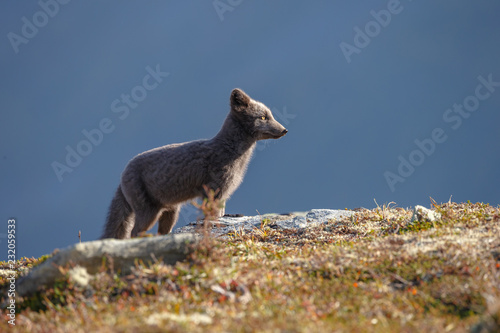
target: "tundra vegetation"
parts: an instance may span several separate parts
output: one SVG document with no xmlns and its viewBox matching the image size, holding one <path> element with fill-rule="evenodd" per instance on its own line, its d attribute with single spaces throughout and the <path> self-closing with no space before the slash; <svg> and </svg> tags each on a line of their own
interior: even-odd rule
<svg viewBox="0 0 500 333">
<path fill-rule="evenodd" d="M 432 204 L 434 210 L 442 215 L 433 223 L 424 219 L 410 223 L 414 211 L 385 204 L 372 210 L 358 209 L 354 215 L 309 228 L 288 230 L 274 228 L 272 219 L 265 219 L 260 227 L 250 231 L 237 230 L 222 237 L 210 237 L 208 232 L 189 258 L 171 267 L 159 260 L 148 267 L 138 261 L 131 274 L 123 275 L 114 270 L 110 261 L 103 260 L 101 269 L 86 286 L 78 285 L 68 276 L 42 292 L 17 300 L 16 332 L 161 332 L 165 331 L 186 332 L 250 332 L 254 331 L 269 332 L 366 332 L 498 332 L 500 328 L 500 208 L 481 203 L 449 203 Z M 19 270 L 31 267 L 47 258 L 23 258 L 16 263 Z M 6 332 L 10 329 L 6 310 L 3 310 L 0 331 Z M 6 304 L 7 279 L 0 278 L 2 303 Z M 201 210 L 215 211 L 214 206 L 201 204 Z M 65 272 L 71 267 L 60 267 Z M 3 262 L 0 267 L 8 268 Z"/>
</svg>

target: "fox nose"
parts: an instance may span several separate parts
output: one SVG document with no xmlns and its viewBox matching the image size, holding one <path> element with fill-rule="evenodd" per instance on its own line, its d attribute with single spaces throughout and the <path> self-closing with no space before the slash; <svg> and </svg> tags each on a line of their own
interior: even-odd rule
<svg viewBox="0 0 500 333">
<path fill-rule="evenodd" d="M 288 130 L 286 129 L 284 129 L 281 134 L 282 135 L 284 135 L 288 133 Z"/>
</svg>

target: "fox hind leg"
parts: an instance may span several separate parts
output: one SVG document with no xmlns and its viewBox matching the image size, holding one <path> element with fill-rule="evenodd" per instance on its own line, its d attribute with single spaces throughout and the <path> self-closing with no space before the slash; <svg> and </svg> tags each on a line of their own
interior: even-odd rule
<svg viewBox="0 0 500 333">
<path fill-rule="evenodd" d="M 156 207 L 151 206 L 146 208 L 142 207 L 142 209 L 135 212 L 135 224 L 132 230 L 131 236 L 136 237 L 142 232 L 144 232 L 152 228 L 156 221 L 159 211 Z"/>
<path fill-rule="evenodd" d="M 178 218 L 180 209 L 180 206 L 176 206 L 172 207 L 169 207 L 167 210 L 163 211 L 159 219 L 159 222 L 158 233 L 162 235 L 170 233 Z"/>
</svg>

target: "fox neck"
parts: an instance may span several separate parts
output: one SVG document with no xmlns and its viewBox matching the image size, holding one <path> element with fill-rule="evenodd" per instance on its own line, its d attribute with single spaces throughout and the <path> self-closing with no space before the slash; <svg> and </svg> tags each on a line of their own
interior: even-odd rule
<svg viewBox="0 0 500 333">
<path fill-rule="evenodd" d="M 236 158 L 243 155 L 251 154 L 256 146 L 256 140 L 249 131 L 236 117 L 231 111 L 227 117 L 220 131 L 212 140 L 222 143 L 228 153 Z"/>
</svg>

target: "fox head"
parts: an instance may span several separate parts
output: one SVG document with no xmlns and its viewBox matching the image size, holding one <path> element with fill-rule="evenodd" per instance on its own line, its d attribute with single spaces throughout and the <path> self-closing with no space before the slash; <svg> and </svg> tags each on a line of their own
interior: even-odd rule
<svg viewBox="0 0 500 333">
<path fill-rule="evenodd" d="M 231 92 L 230 101 L 231 111 L 242 125 L 245 130 L 249 132 L 251 136 L 257 140 L 272 139 L 277 139 L 285 135 L 289 131 L 278 122 L 275 120 L 269 108 L 262 103 L 252 99 L 241 89 L 236 88 Z"/>
</svg>

